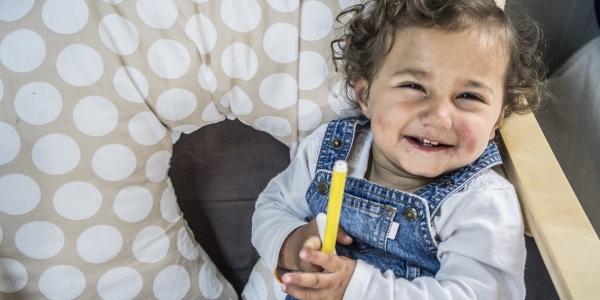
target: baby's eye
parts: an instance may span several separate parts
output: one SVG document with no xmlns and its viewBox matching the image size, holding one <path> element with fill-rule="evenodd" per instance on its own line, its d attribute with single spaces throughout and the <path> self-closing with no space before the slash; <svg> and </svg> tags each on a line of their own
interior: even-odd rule
<svg viewBox="0 0 600 300">
<path fill-rule="evenodd" d="M 463 94 L 459 94 L 457 98 L 462 99 L 474 100 L 483 101 L 483 99 L 477 95 L 470 93 L 461 93 Z"/>
<path fill-rule="evenodd" d="M 407 83 L 400 86 L 403 87 L 414 89 L 421 91 L 425 91 L 423 87 L 421 85 L 414 83 Z"/>
</svg>

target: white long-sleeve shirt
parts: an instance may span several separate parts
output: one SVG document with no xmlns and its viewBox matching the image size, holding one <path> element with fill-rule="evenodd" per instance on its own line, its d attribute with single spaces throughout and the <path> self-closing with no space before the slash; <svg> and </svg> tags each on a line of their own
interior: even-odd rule
<svg viewBox="0 0 600 300">
<path fill-rule="evenodd" d="M 509 182 L 492 170 L 487 170 L 467 184 L 464 189 L 446 199 L 433 217 L 432 234 L 438 242 L 438 257 L 441 266 L 435 277 L 420 277 L 411 281 L 395 277 L 391 271 L 383 272 L 364 261 L 358 260 L 355 270 L 345 292 L 344 299 L 525 299 L 524 270 L 526 252 L 524 242 L 522 216 L 514 188 Z M 306 223 L 315 217 L 309 208 L 305 198 L 306 192 L 314 176 L 322 140 L 327 126 L 323 125 L 302 142 L 295 157 L 288 168 L 272 180 L 258 198 L 254 215 L 252 242 L 268 267 L 272 269 L 276 267 L 280 249 L 286 237 L 296 228 Z M 372 138 L 368 130 L 363 141 L 355 141 L 355 147 L 359 147 L 358 153 L 350 163 L 348 176 L 364 178 L 367 169 Z"/>
</svg>

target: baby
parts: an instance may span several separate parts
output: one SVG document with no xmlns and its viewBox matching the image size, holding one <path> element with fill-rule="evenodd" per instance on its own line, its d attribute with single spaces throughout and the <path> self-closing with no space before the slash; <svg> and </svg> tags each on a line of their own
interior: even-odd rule
<svg viewBox="0 0 600 300">
<path fill-rule="evenodd" d="M 537 48 L 539 33 L 534 25 L 530 30 L 517 30 L 493 0 L 374 0 L 349 7 L 337 18 L 346 22 L 339 38 L 332 43 L 333 57 L 345 77 L 348 98 L 358 106 L 356 116 L 336 120 L 319 128 L 303 141 L 289 167 L 270 182 L 257 201 L 253 222 L 253 244 L 267 264 L 281 274 L 282 290 L 293 297 L 304 299 L 519 299 L 525 298 L 524 273 L 525 255 L 522 216 L 513 186 L 491 169 L 502 162 L 494 138 L 504 119 L 512 113 L 524 113 L 537 106 L 541 97 L 542 67 Z M 321 252 L 321 241 L 315 216 L 326 211 L 332 165 L 339 159 L 349 163 L 335 255 Z"/>
</svg>

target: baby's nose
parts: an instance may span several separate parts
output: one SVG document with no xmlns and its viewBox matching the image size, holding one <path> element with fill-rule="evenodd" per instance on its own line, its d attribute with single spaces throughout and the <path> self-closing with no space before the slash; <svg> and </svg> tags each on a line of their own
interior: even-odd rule
<svg viewBox="0 0 600 300">
<path fill-rule="evenodd" d="M 448 129 L 452 126 L 451 104 L 444 101 L 440 99 L 429 99 L 428 103 L 424 107 L 420 114 L 419 119 L 423 126 L 428 126 L 437 128 Z"/>
</svg>

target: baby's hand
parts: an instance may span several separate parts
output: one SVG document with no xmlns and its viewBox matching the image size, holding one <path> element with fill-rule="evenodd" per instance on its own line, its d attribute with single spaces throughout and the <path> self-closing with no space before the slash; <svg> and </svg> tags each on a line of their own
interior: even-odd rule
<svg viewBox="0 0 600 300">
<path fill-rule="evenodd" d="M 317 226 L 316 219 L 313 219 L 312 221 L 294 230 L 286 239 L 283 244 L 279 254 L 278 266 L 284 269 L 293 270 L 298 270 L 304 272 L 319 272 L 323 270 L 321 266 L 311 264 L 311 263 L 301 259 L 299 255 L 301 250 L 311 250 L 316 251 L 321 249 L 322 245 Z M 337 242 L 342 244 L 347 245 L 352 243 L 352 238 L 345 233 L 340 227 L 337 236 Z"/>
<path fill-rule="evenodd" d="M 281 287 L 284 292 L 299 299 L 309 299 L 313 300 L 320 299 L 342 299 L 351 277 L 356 266 L 356 261 L 345 257 L 307 249 L 303 249 L 300 253 L 301 260 L 309 264 L 323 268 L 326 272 L 317 272 L 287 273 L 282 276 L 282 283 Z"/>
</svg>

